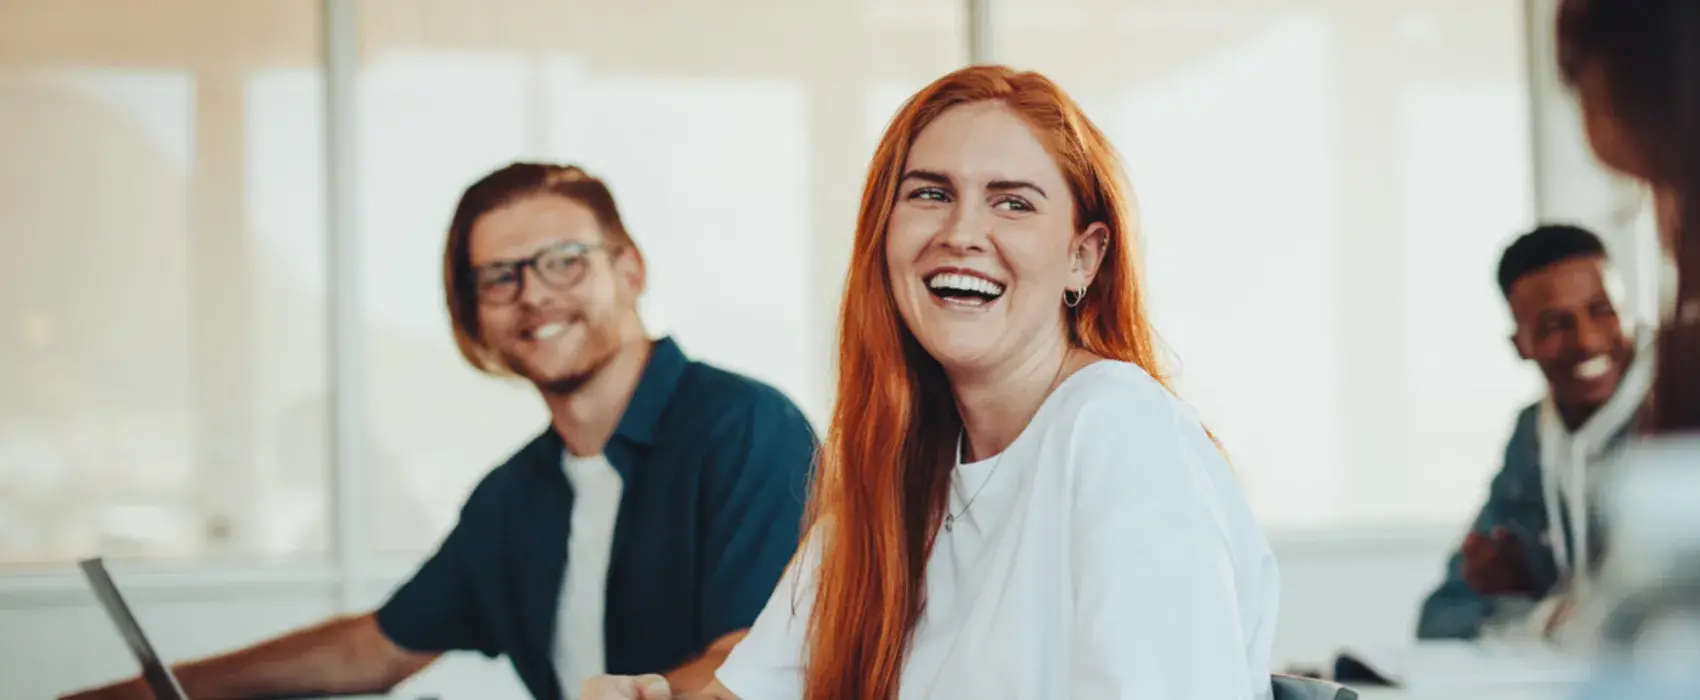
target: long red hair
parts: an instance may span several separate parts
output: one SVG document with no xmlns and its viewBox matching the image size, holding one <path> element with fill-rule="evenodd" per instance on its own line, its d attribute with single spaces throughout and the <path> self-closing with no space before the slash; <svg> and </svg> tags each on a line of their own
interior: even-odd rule
<svg viewBox="0 0 1700 700">
<path fill-rule="evenodd" d="M 1136 364 L 1161 380 L 1156 347 L 1138 283 L 1135 222 L 1130 194 L 1110 142 L 1057 85 L 1040 74 L 995 66 L 973 66 L 945 75 L 910 98 L 890 123 L 869 166 L 842 304 L 837 397 L 812 497 L 811 522 L 827 524 L 808 535 L 821 538 L 822 563 L 809 624 L 805 700 L 885 700 L 896 697 L 904 657 L 924 605 L 924 569 L 934 534 L 942 522 L 961 421 L 941 367 L 920 346 L 904 324 L 895 305 L 884 252 L 886 234 L 901 175 L 916 136 L 939 115 L 954 106 L 996 99 L 1025 118 L 1035 129 L 1061 169 L 1074 197 L 1077 231 L 1097 221 L 1109 228 L 1105 259 L 1079 306 L 1068 310 L 1071 342 L 1097 355 Z"/>
</svg>

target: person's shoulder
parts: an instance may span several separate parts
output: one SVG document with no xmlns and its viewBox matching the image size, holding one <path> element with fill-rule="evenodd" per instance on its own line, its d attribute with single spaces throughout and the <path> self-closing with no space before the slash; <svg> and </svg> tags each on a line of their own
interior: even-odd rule
<svg viewBox="0 0 1700 700">
<path fill-rule="evenodd" d="M 1232 469 L 1195 412 L 1149 372 L 1134 363 L 1101 360 L 1078 371 L 1062 389 L 1067 393 L 1051 423 L 1066 436 L 1069 467 L 1087 488 L 1105 487 L 1143 498 L 1167 498 L 1181 491 L 1208 491 L 1219 486 L 1213 482 L 1232 479 Z"/>
<path fill-rule="evenodd" d="M 674 403 L 686 408 L 693 414 L 705 418 L 704 426 L 721 429 L 746 427 L 744 422 L 767 428 L 809 430 L 808 424 L 801 410 L 793 400 L 777 387 L 750 376 L 701 361 L 694 360 L 689 363 L 674 397 Z"/>
<path fill-rule="evenodd" d="M 724 406 L 774 406 L 796 408 L 790 398 L 773 385 L 751 376 L 704 361 L 692 359 L 688 364 L 680 384 L 680 391 L 689 393 L 692 398 L 705 399 Z"/>
<path fill-rule="evenodd" d="M 799 503 L 808 488 L 808 477 L 814 465 L 819 442 L 813 427 L 794 401 L 776 387 L 755 378 L 703 362 L 691 362 L 673 400 L 676 407 L 667 427 L 673 439 L 683 441 L 707 452 L 703 475 L 709 484 L 785 484 L 786 493 L 797 494 Z"/>
<path fill-rule="evenodd" d="M 1191 418 L 1190 413 L 1171 391 L 1144 368 L 1129 362 L 1104 359 L 1083 367 L 1067 379 L 1059 389 L 1063 392 L 1060 418 L 1066 422 L 1083 422 L 1086 428 L 1107 428 L 1119 424 L 1155 420 L 1172 421 L 1178 418 Z"/>
<path fill-rule="evenodd" d="M 1072 481 L 1068 489 L 1077 511 L 1101 513 L 1131 509 L 1162 514 L 1164 522 L 1176 528 L 1194 527 L 1248 553 L 1266 549 L 1234 469 L 1192 409 L 1148 371 L 1132 363 L 1102 360 L 1079 371 L 1059 414 L 1058 426 L 1066 429 L 1067 462 L 1063 470 Z"/>
</svg>

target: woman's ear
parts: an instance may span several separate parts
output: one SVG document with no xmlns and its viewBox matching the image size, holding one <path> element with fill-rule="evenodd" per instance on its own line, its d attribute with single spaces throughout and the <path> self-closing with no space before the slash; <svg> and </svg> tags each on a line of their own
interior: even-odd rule
<svg viewBox="0 0 1700 700">
<path fill-rule="evenodd" d="M 1108 226 L 1101 222 L 1094 222 L 1075 237 L 1070 273 L 1070 289 L 1084 291 L 1090 287 L 1101 265 L 1107 251 L 1108 239 Z"/>
</svg>

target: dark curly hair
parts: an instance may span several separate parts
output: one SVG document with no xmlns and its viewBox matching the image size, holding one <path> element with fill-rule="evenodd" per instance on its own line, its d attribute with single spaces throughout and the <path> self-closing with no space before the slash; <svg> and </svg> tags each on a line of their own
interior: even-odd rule
<svg viewBox="0 0 1700 700">
<path fill-rule="evenodd" d="M 1607 256 L 1604 244 L 1594 233 L 1574 225 L 1558 224 L 1547 224 L 1521 235 L 1502 252 L 1497 272 L 1497 281 L 1504 296 L 1509 299 L 1514 284 L 1524 276 L 1562 261 L 1584 256 Z"/>
</svg>

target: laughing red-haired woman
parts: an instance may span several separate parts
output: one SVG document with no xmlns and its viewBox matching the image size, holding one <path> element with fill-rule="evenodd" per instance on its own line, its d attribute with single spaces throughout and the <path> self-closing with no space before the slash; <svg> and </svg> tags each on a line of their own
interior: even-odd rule
<svg viewBox="0 0 1700 700">
<path fill-rule="evenodd" d="M 910 99 L 888 128 L 874 156 L 863 197 L 842 309 L 837 402 L 823 451 L 806 542 L 755 625 L 720 669 L 706 696 L 747 700 L 880 700 L 920 698 L 1206 698 L 1224 700 L 1268 697 L 1278 588 L 1276 564 L 1231 469 L 1208 433 L 1164 385 L 1141 289 L 1130 198 L 1109 142 L 1058 87 L 1041 75 L 980 65 L 945 76 Z M 584 698 L 669 698 L 660 679 L 600 678 L 587 683 Z"/>
</svg>

